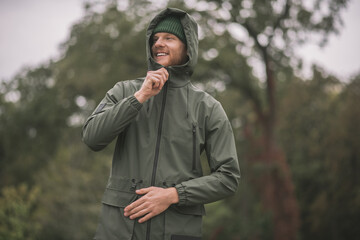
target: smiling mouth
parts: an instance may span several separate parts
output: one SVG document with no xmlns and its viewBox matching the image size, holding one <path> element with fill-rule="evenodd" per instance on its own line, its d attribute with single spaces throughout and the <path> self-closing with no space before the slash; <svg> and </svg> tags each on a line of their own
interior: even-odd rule
<svg viewBox="0 0 360 240">
<path fill-rule="evenodd" d="M 159 57 L 168 55 L 169 54 L 162 52 L 158 52 L 160 53 L 156 53 L 156 57 Z"/>
</svg>

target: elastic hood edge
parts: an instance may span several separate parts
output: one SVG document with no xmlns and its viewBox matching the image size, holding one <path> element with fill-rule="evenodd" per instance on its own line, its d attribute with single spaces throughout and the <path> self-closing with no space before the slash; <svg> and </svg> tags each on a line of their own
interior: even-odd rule
<svg viewBox="0 0 360 240">
<path fill-rule="evenodd" d="M 166 8 L 166 9 L 157 14 L 151 21 L 148 27 L 146 34 L 146 45 L 148 70 L 156 70 L 162 68 L 163 66 L 155 62 L 156 61 L 152 58 L 151 49 L 151 37 L 156 26 L 162 19 L 169 15 L 175 15 L 179 17 L 185 33 L 187 46 L 187 52 L 189 59 L 184 65 L 174 66 L 170 67 L 177 68 L 181 68 L 181 70 L 187 72 L 191 76 L 197 63 L 198 55 L 198 25 L 194 19 L 187 13 L 179 9 L 173 8 Z"/>
</svg>

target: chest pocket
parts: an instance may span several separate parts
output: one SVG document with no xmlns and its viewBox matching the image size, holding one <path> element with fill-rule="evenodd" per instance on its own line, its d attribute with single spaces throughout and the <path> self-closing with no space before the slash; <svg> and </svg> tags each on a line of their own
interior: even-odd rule
<svg viewBox="0 0 360 240">
<path fill-rule="evenodd" d="M 181 120 L 172 118 L 171 120 L 164 121 L 164 126 L 161 146 L 161 150 L 164 155 L 162 159 L 166 159 L 161 162 L 161 166 L 169 170 L 165 175 L 171 174 L 175 176 L 179 174 L 179 172 L 189 177 L 197 177 L 201 175 L 201 170 L 200 155 L 203 144 L 201 144 L 202 138 L 201 129 L 197 122 L 186 119 L 181 119 Z M 173 169 L 174 173 L 170 173 Z"/>
<path fill-rule="evenodd" d="M 200 155 L 200 151 L 197 149 L 199 148 L 197 142 L 197 131 L 198 133 L 197 127 L 197 123 L 192 123 L 192 171 L 195 172 L 197 171 L 198 165 L 200 165 L 201 164 L 197 162 L 200 160 L 198 160 Z"/>
</svg>

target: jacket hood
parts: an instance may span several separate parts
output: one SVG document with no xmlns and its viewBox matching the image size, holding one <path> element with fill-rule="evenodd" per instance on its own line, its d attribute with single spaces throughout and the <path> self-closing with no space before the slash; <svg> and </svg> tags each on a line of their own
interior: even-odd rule
<svg viewBox="0 0 360 240">
<path fill-rule="evenodd" d="M 157 14 L 151 21 L 148 27 L 146 34 L 146 46 L 147 56 L 148 70 L 156 70 L 162 68 L 163 66 L 157 63 L 153 58 L 151 52 L 151 37 L 155 28 L 160 21 L 169 15 L 174 15 L 179 17 L 185 33 L 186 38 L 187 52 L 189 59 L 186 63 L 182 65 L 172 66 L 168 67 L 172 72 L 177 73 L 181 73 L 190 76 L 192 75 L 194 68 L 197 62 L 198 54 L 198 26 L 196 22 L 190 15 L 183 11 L 179 9 L 173 8 L 166 8 L 166 9 Z"/>
</svg>

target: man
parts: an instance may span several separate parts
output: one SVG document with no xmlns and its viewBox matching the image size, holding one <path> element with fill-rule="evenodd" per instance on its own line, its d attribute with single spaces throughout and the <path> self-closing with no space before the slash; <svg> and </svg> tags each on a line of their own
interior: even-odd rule
<svg viewBox="0 0 360 240">
<path fill-rule="evenodd" d="M 198 45 L 197 24 L 188 14 L 180 10 L 168 8 L 161 12 L 151 21 L 146 34 L 148 70 L 145 78 L 119 82 L 109 91 L 85 124 L 83 128 L 83 141 L 92 149 L 97 151 L 102 149 L 117 137 L 111 172 L 103 198 L 101 216 L 95 239 L 111 240 L 120 239 L 201 239 L 201 231 L 202 217 L 205 213 L 203 204 L 219 200 L 231 195 L 236 191 L 240 174 L 232 129 L 220 103 L 204 92 L 197 89 L 189 82 L 197 61 Z M 200 155 L 205 149 L 211 171 L 209 176 L 203 176 L 200 161 Z"/>
</svg>

